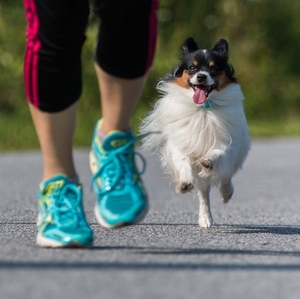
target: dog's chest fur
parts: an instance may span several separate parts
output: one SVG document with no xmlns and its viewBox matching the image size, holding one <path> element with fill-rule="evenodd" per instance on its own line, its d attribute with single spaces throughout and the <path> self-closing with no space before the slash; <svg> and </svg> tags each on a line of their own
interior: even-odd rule
<svg viewBox="0 0 300 299">
<path fill-rule="evenodd" d="M 159 131 L 159 134 L 153 134 L 144 142 L 144 147 L 149 149 L 155 147 L 160 151 L 165 147 L 171 148 L 175 147 L 190 157 L 196 159 L 202 156 L 212 148 L 232 144 L 238 136 L 241 131 L 247 127 L 242 105 L 243 95 L 238 84 L 233 84 L 219 94 L 218 92 L 218 98 L 214 98 L 214 107 L 210 109 L 204 109 L 196 106 L 191 100 L 190 90 L 179 89 L 173 84 L 167 83 L 160 87 L 161 92 L 166 93 L 156 104 L 154 109 L 144 122 L 143 127 L 143 131 Z"/>
</svg>

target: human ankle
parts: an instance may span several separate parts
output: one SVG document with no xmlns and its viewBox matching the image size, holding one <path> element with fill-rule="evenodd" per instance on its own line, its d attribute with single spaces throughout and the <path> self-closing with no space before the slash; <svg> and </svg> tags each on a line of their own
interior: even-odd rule
<svg viewBox="0 0 300 299">
<path fill-rule="evenodd" d="M 105 136 L 114 131 L 121 131 L 126 132 L 131 130 L 130 125 L 131 124 L 125 123 L 108 123 L 104 121 L 102 121 L 99 126 L 98 128 L 98 132 L 103 135 Z"/>
</svg>

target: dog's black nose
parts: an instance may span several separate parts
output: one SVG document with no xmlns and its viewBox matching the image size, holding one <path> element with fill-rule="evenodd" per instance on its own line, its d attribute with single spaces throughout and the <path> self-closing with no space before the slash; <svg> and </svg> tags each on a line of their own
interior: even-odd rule
<svg viewBox="0 0 300 299">
<path fill-rule="evenodd" d="M 200 82 L 204 82 L 206 80 L 207 76 L 203 74 L 198 74 L 197 76 L 197 80 Z"/>
</svg>

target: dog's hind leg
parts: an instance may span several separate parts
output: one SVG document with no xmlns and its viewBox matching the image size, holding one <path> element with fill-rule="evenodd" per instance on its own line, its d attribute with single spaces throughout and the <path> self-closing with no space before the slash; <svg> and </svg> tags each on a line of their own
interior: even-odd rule
<svg viewBox="0 0 300 299">
<path fill-rule="evenodd" d="M 210 187 L 207 188 L 203 190 L 199 190 L 198 192 L 199 200 L 199 223 L 200 227 L 205 228 L 209 228 L 212 226 L 213 220 L 211 215 L 210 206 L 210 199 L 209 195 L 210 191 Z"/>
<path fill-rule="evenodd" d="M 234 188 L 231 182 L 231 179 L 226 179 L 228 180 L 223 180 L 221 183 L 220 189 L 220 193 L 223 203 L 227 203 L 231 198 L 234 192 Z"/>
</svg>

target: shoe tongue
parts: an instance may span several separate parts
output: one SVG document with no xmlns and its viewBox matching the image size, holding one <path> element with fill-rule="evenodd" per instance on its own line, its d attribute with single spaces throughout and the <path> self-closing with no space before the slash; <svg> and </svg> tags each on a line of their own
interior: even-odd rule
<svg viewBox="0 0 300 299">
<path fill-rule="evenodd" d="M 129 130 L 129 132 L 125 132 L 115 131 L 109 134 L 108 134 L 104 140 L 103 145 L 104 150 L 108 151 L 113 150 L 117 148 L 121 147 L 127 143 L 132 139 L 132 134 Z"/>
<path fill-rule="evenodd" d="M 196 90 L 193 96 L 193 99 L 196 104 L 203 104 L 206 100 L 206 96 L 207 86 L 196 86 Z"/>
<path fill-rule="evenodd" d="M 54 189 L 63 187 L 66 183 L 68 180 L 68 179 L 65 175 L 59 174 L 46 181 L 45 181 L 40 184 L 40 188 L 45 194 L 52 193 Z"/>
</svg>

